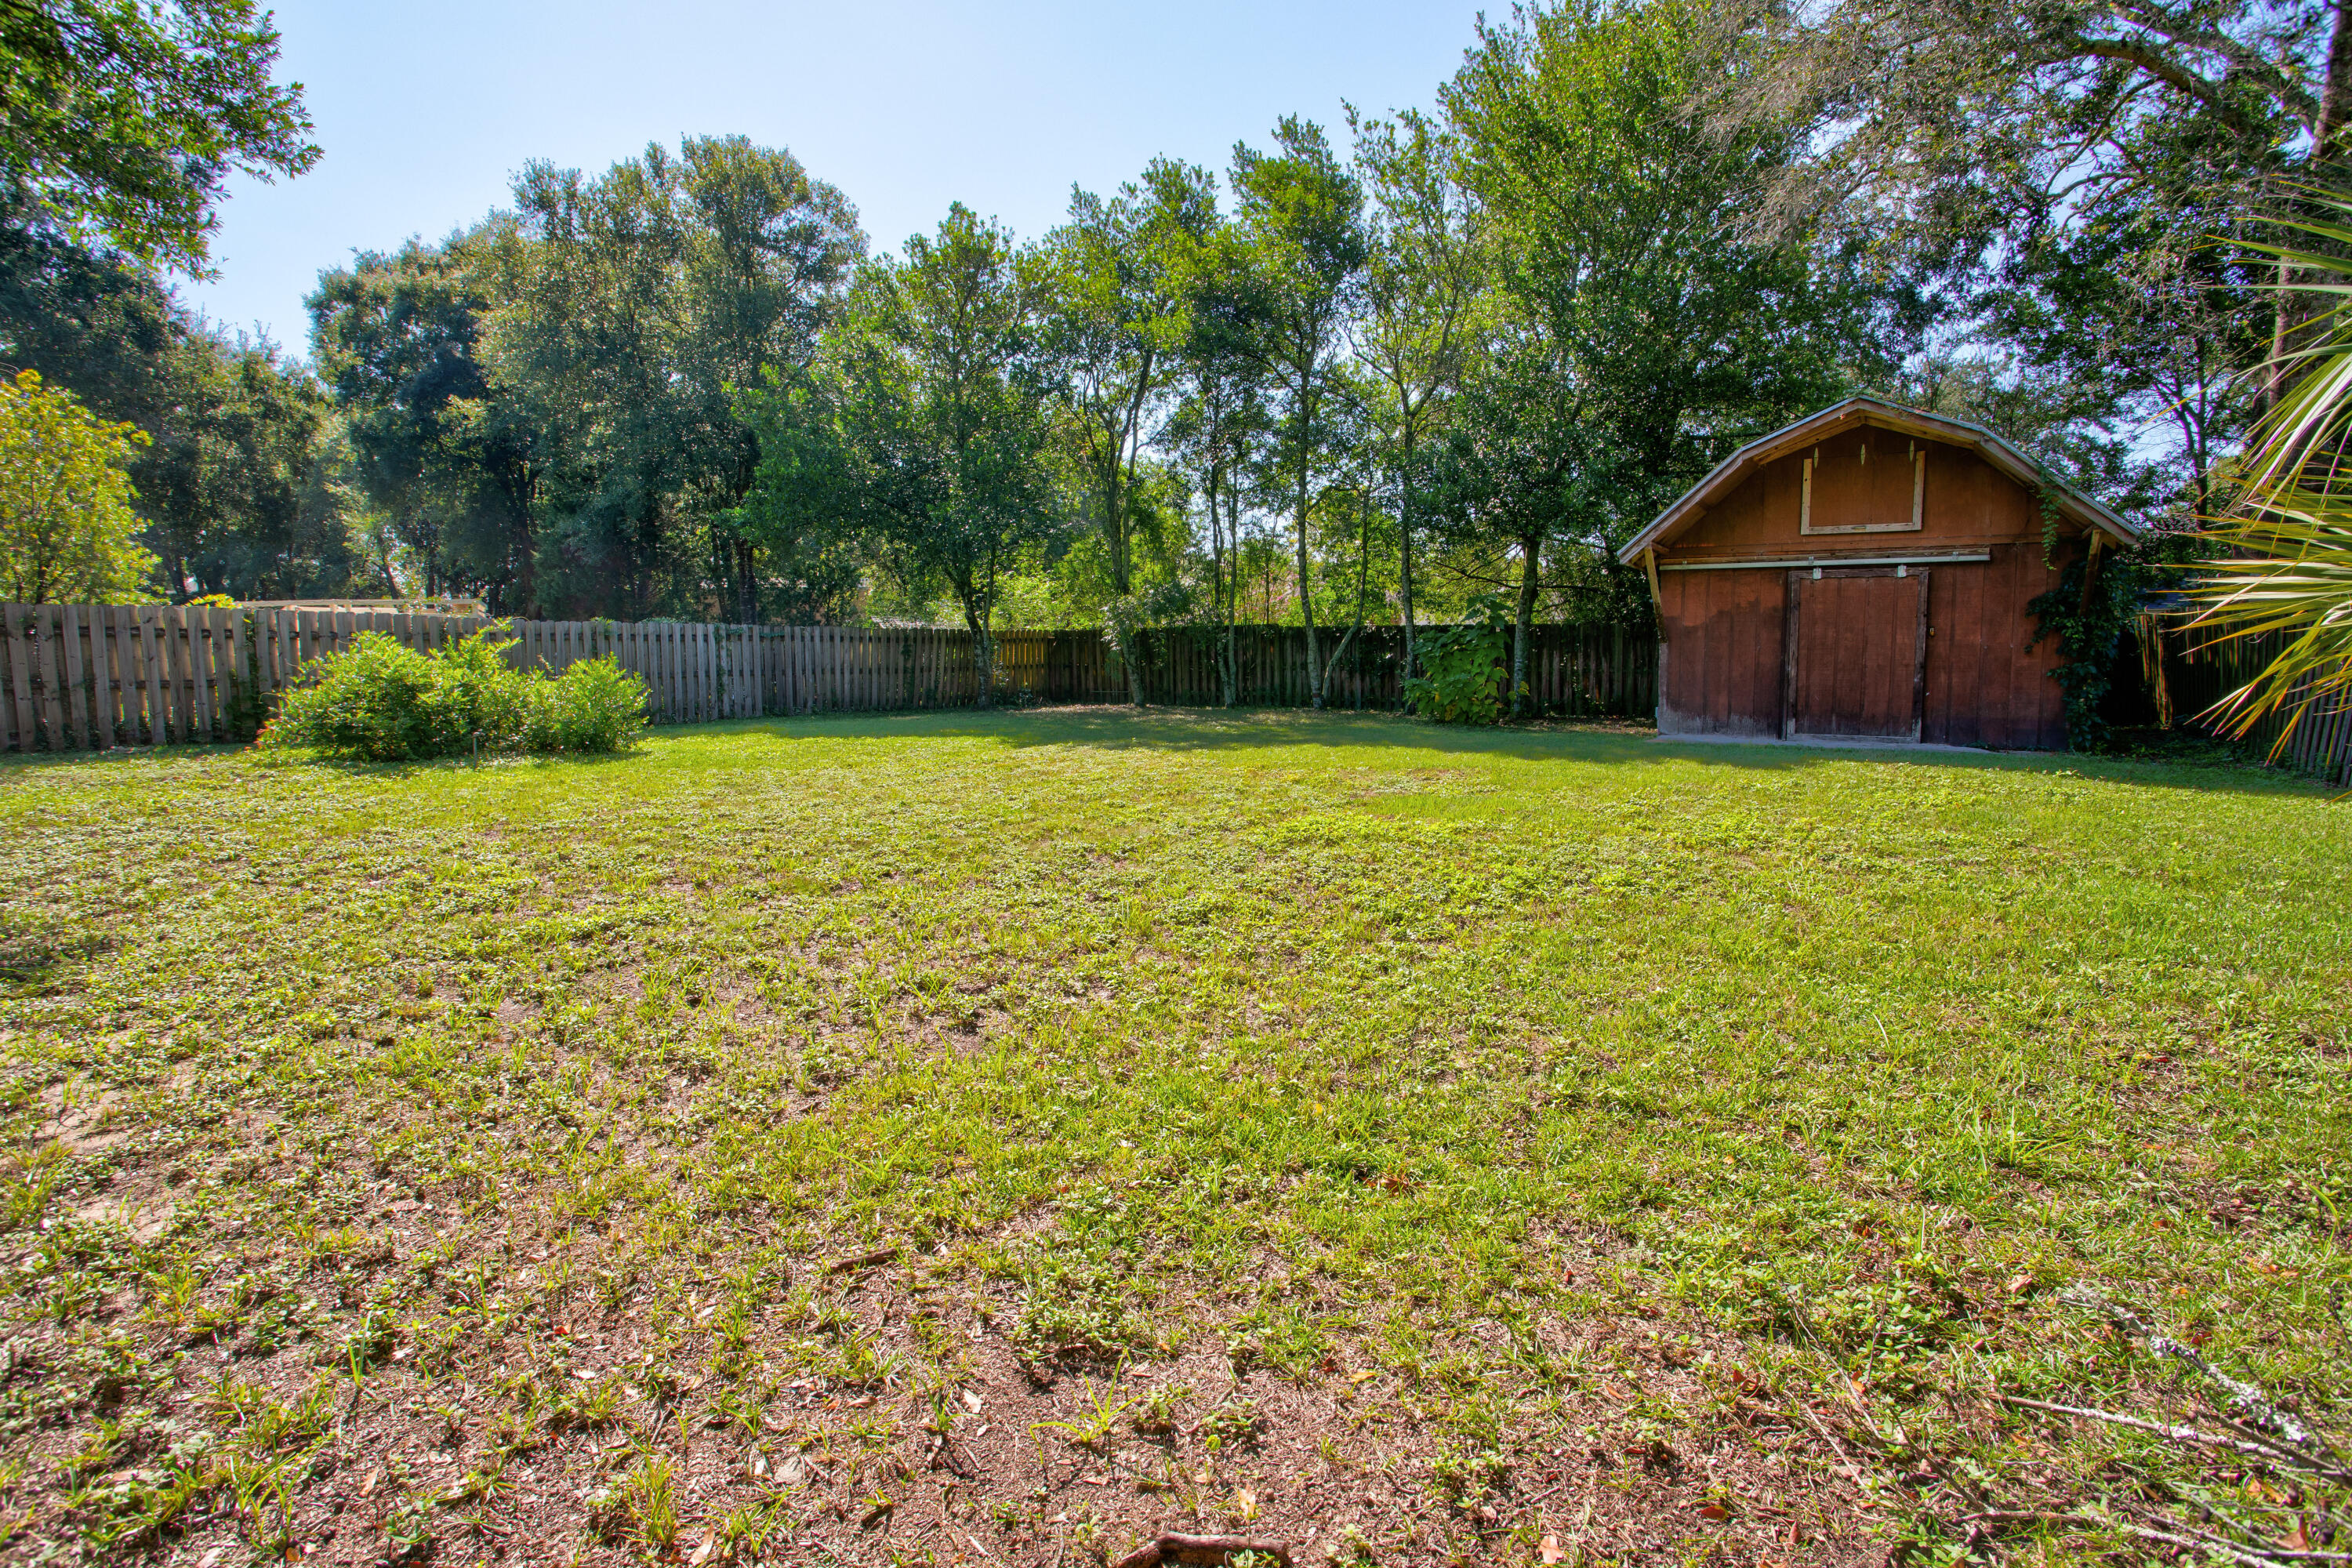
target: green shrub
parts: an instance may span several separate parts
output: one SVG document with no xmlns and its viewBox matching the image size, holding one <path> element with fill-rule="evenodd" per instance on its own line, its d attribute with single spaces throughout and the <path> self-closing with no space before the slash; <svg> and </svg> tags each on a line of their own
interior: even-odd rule
<svg viewBox="0 0 2352 1568">
<path fill-rule="evenodd" d="M 530 751 L 593 753 L 618 752 L 645 723 L 648 693 L 643 678 L 622 668 L 611 656 L 572 664 L 555 678 L 534 683 L 537 699 L 524 742 Z"/>
<path fill-rule="evenodd" d="M 1509 602 L 1502 594 L 1476 595 L 1468 602 L 1464 621 L 1416 638 L 1416 657 L 1425 672 L 1406 682 L 1405 698 L 1413 711 L 1446 723 L 1493 724 L 1499 721 L 1507 707 L 1508 643 L 1515 617 Z"/>
<path fill-rule="evenodd" d="M 370 761 L 407 761 L 479 750 L 597 752 L 619 750 L 644 722 L 646 697 L 645 683 L 609 658 L 576 664 L 558 677 L 511 668 L 502 656 L 505 644 L 482 633 L 428 653 L 414 651 L 383 634 L 362 633 L 352 648 L 314 663 L 310 682 L 286 692 L 277 720 L 263 731 L 262 744 Z"/>
</svg>

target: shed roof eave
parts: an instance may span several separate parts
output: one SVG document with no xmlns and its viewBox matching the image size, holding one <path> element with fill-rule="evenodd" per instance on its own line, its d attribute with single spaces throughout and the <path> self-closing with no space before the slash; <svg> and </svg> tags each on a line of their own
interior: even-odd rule
<svg viewBox="0 0 2352 1568">
<path fill-rule="evenodd" d="M 2037 487 L 2048 482 L 2026 454 L 1983 426 L 1864 396 L 1853 396 L 1748 444 L 1732 453 L 1617 552 L 1620 562 L 1631 565 L 1645 551 L 1664 542 L 1758 468 L 1853 421 L 1970 447 L 2018 484 Z M 2064 484 L 2055 484 L 2060 513 L 2083 527 L 2101 530 L 2125 544 L 2137 542 L 2146 531 L 2096 500 Z"/>
</svg>

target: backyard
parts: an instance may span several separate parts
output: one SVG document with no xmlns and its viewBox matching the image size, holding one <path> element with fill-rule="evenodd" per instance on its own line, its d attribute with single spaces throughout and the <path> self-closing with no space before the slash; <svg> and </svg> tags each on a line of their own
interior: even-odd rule
<svg viewBox="0 0 2352 1568">
<path fill-rule="evenodd" d="M 2343 1346 L 2352 816 L 2313 786 L 2233 764 L 1679 746 L 1601 727 L 1470 733 L 1351 715 L 1145 715 L 1102 710 L 748 722 L 657 731 L 619 758 L 337 768 L 224 748 L 0 762 L 0 1070 L 9 1129 L 0 1200 L 0 1523 L 11 1559 L 150 1552 L 191 1563 L 530 1561 L 1077 1564 L 1112 1560 L 1160 1530 L 1234 1532 L 1315 1563 L 1864 1563 L 2073 1557 L 2111 1544 L 2098 1500 L 2187 1471 L 2151 1435 L 2000 1403 L 1997 1394 L 2155 1415 L 2180 1384 L 2060 1293 L 2088 1286 L 2325 1417 L 2352 1394 Z M 2210 1481 L 2293 1514 L 2252 1469 Z"/>
</svg>

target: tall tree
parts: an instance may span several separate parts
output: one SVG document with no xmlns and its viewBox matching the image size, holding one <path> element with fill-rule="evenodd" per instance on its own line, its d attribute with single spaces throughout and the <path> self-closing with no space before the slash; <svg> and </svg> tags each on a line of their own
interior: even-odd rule
<svg viewBox="0 0 2352 1568">
<path fill-rule="evenodd" d="M 789 153 L 758 148 L 741 138 L 689 139 L 677 156 L 656 145 L 593 180 L 541 163 L 528 166 L 517 187 L 519 223 L 488 247 L 496 266 L 485 344 L 494 383 L 518 404 L 543 442 L 539 595 L 635 616 L 667 608 L 699 612 L 706 584 L 730 619 L 759 619 L 759 562 L 735 515 L 759 468 L 757 437 L 734 414 L 736 393 L 772 369 L 788 376 L 804 370 L 864 242 L 852 208 L 835 188 L 814 180 Z"/>
<path fill-rule="evenodd" d="M 1397 500 L 1401 606 L 1405 633 L 1403 679 L 1415 674 L 1413 568 L 1417 491 L 1427 439 L 1442 416 L 1444 399 L 1455 389 L 1478 337 L 1477 309 L 1490 272 L 1475 230 L 1475 202 L 1457 178 L 1458 141 L 1447 129 L 1413 110 L 1391 121 L 1362 120 L 1349 108 L 1357 161 L 1370 199 L 1370 249 L 1356 329 L 1356 350 L 1377 390 L 1370 407 L 1388 450 Z"/>
<path fill-rule="evenodd" d="M 1276 127 L 1276 151 L 1265 153 L 1237 143 L 1232 174 L 1244 266 L 1230 292 L 1244 342 L 1278 404 L 1278 464 L 1286 479 L 1314 707 L 1324 706 L 1328 670 L 1320 657 L 1316 621 L 1310 523 L 1318 480 L 1333 462 L 1330 414 L 1345 397 L 1342 383 L 1348 328 L 1369 252 L 1362 185 L 1332 150 L 1319 126 L 1287 116 Z"/>
<path fill-rule="evenodd" d="M 319 158 L 299 84 L 279 85 L 271 78 L 280 41 L 269 16 L 243 0 L 6 0 L 0 6 L 0 182 L 9 201 L 79 243 L 194 273 L 205 268 L 215 206 L 233 171 L 261 179 L 300 174 Z"/>
<path fill-rule="evenodd" d="M 880 258 L 864 267 L 815 368 L 802 379 L 774 374 L 741 401 L 762 439 L 758 484 L 742 510 L 752 534 L 800 544 L 829 538 L 859 545 L 914 598 L 944 590 L 954 597 L 977 646 L 982 702 L 988 701 L 994 676 L 992 622 L 1003 576 L 1024 553 L 1050 542 L 1060 523 L 1046 449 L 1050 436 L 1039 347 L 1041 284 L 1005 231 L 957 204 L 933 235 L 909 237 L 902 258 Z"/>
<path fill-rule="evenodd" d="M 145 537 L 160 556 L 174 594 L 225 593 L 240 597 L 279 597 L 349 592 L 357 563 L 342 507 L 321 480 L 322 447 L 328 438 L 331 411 L 321 388 L 305 368 L 287 363 L 272 343 L 241 342 L 206 331 L 184 343 L 173 382 L 184 404 L 156 433 L 154 447 L 134 468 L 142 510 L 152 521 Z"/>
<path fill-rule="evenodd" d="M 1711 129 L 1694 115 L 1703 85 L 1745 69 L 1740 43 L 1699 0 L 1654 0 L 1634 6 L 1579 0 L 1487 29 L 1444 94 L 1445 111 L 1463 145 L 1462 171 L 1493 232 L 1499 287 L 1507 300 L 1449 464 L 1456 520 L 1503 530 L 1496 541 L 1518 561 L 1513 691 L 1522 690 L 1546 547 L 1568 542 L 1600 559 L 1739 442 L 1834 398 L 1857 374 L 1885 369 L 1891 319 L 1883 295 L 1843 252 L 1808 244 L 1811 236 L 1751 238 L 1739 226 L 1770 172 L 1793 155 L 1789 127 L 1753 120 Z"/>
<path fill-rule="evenodd" d="M 493 387 L 483 365 L 479 341 L 484 318 L 494 306 L 482 254 L 498 232 L 496 225 L 430 247 L 412 241 L 392 254 L 362 253 L 350 268 L 325 272 L 309 300 L 314 362 L 341 411 L 360 485 L 416 570 L 425 594 L 484 590 L 493 615 L 528 611 L 534 604 L 533 509 L 541 467 L 536 431 L 514 401 Z"/>
<path fill-rule="evenodd" d="M 1114 625 L 1128 627 L 1137 622 L 1135 532 L 1130 499 L 1151 407 L 1170 379 L 1184 331 L 1183 256 L 1216 222 L 1213 177 L 1202 169 L 1155 159 L 1139 184 L 1129 183 L 1108 200 L 1082 190 L 1074 192 L 1069 222 L 1045 237 L 1040 258 L 1049 285 L 1040 344 L 1066 414 L 1074 458 L 1088 482 L 1089 508 L 1103 544 Z M 1124 658 L 1132 702 L 1142 703 L 1140 663 Z"/>
<path fill-rule="evenodd" d="M 1244 574 L 1242 513 L 1244 496 L 1269 431 L 1269 418 L 1254 360 L 1236 342 L 1229 310 L 1206 307 L 1192 311 L 1181 359 L 1181 401 L 1158 435 L 1162 446 L 1186 471 L 1202 501 L 1210 552 L 1210 622 L 1223 706 L 1233 707 L 1238 700 L 1237 625 Z M 1195 249 L 1187 269 L 1196 302 L 1213 307 L 1221 277 L 1231 275 L 1231 264 L 1218 259 L 1226 236 L 1213 235 Z"/>
</svg>

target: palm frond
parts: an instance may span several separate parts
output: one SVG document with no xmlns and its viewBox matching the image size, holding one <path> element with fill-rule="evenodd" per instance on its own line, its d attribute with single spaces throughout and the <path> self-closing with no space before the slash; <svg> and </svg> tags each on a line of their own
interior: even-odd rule
<svg viewBox="0 0 2352 1568">
<path fill-rule="evenodd" d="M 2284 219 L 2280 226 L 2344 249 L 2333 254 L 2299 246 L 2255 245 L 2248 247 L 2284 263 L 2283 289 L 2324 301 L 2323 308 L 2263 370 L 2300 374 L 2254 428 L 2247 447 L 2224 476 L 2241 488 L 2233 513 L 2207 531 L 2206 538 L 2222 547 L 2221 558 L 2198 563 L 2188 595 L 2197 609 L 2189 628 L 2208 633 L 2204 647 L 2257 638 L 2280 640 L 2280 649 L 2255 676 L 2209 710 L 2225 732 L 2244 735 L 2269 718 L 2280 718 L 2271 755 L 2280 755 L 2305 718 L 2352 700 L 2352 199 L 2310 191 L 2305 195 L 2345 221 Z"/>
<path fill-rule="evenodd" d="M 2197 565 L 2199 578 L 2189 592 L 2200 609 L 2189 626 L 2211 633 L 2200 647 L 2276 636 L 2285 638 L 2284 647 L 2250 682 L 2225 697 L 2211 712 L 2226 732 L 2243 735 L 2273 713 L 2285 717 L 2272 752 L 2283 751 L 2297 722 L 2315 707 L 2331 708 L 2352 695 L 2352 497 L 2328 496 L 2281 486 L 2266 493 L 2262 511 L 2228 521 L 2208 533 L 2233 552 Z"/>
</svg>

